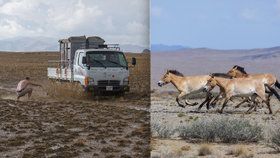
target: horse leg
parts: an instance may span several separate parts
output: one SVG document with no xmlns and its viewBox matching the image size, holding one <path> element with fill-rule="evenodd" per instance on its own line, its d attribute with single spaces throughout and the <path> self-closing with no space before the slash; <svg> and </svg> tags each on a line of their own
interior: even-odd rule
<svg viewBox="0 0 280 158">
<path fill-rule="evenodd" d="M 235 108 L 239 108 L 240 106 L 246 102 L 249 102 L 250 99 L 248 97 L 245 99 L 237 105 L 236 104 Z"/>
<path fill-rule="evenodd" d="M 180 102 L 182 99 L 186 94 L 185 92 L 182 92 L 176 97 L 176 101 L 180 107 L 185 108 L 185 105 L 181 104 Z"/>
<path fill-rule="evenodd" d="M 225 98 L 223 105 L 220 111 L 219 112 L 219 113 L 223 113 L 223 110 L 226 106 L 229 100 L 229 98 Z"/>
<path fill-rule="evenodd" d="M 265 102 L 267 105 L 269 109 L 270 114 L 272 114 L 272 111 L 270 103 L 271 97 L 273 95 L 272 91 L 271 93 L 269 93 L 267 97 L 267 101 Z"/>
<path fill-rule="evenodd" d="M 206 105 L 208 111 L 210 108 L 210 104 L 211 100 L 215 97 L 212 95 L 213 94 L 209 92 L 208 97 L 208 101 Z"/>
<path fill-rule="evenodd" d="M 276 90 L 270 86 L 266 84 L 265 83 L 265 88 L 269 89 L 269 91 L 265 90 L 267 91 L 265 92 L 269 94 L 268 98 L 269 98 L 274 94 L 279 101 L 280 101 L 280 96 Z"/>
<path fill-rule="evenodd" d="M 269 93 L 267 99 L 269 102 L 271 99 L 271 95 L 272 97 L 273 93 Z"/>
<path fill-rule="evenodd" d="M 220 92 L 214 99 L 210 104 L 212 107 L 215 107 L 217 102 L 218 101 L 220 96 L 221 96 L 222 93 Z"/>
<path fill-rule="evenodd" d="M 249 108 L 246 113 L 249 113 L 253 108 L 256 110 L 257 104 L 256 100 L 257 94 L 253 94 L 255 95 L 252 95 L 251 100 L 252 98 L 252 102 Z M 245 99 L 248 100 L 248 99 L 249 98 Z M 255 107 L 256 108 L 254 108 L 254 107 Z"/>
<path fill-rule="evenodd" d="M 208 103 L 208 98 L 207 98 L 199 105 L 198 110 L 199 112 L 200 110 L 207 101 Z"/>
<path fill-rule="evenodd" d="M 210 106 L 209 108 L 209 105 L 213 97 L 211 93 L 209 92 L 207 92 L 206 99 L 199 105 L 198 110 L 198 111 L 202 108 L 205 103 L 207 103 L 206 106 L 207 106 L 207 110 L 209 110 Z"/>
<path fill-rule="evenodd" d="M 265 93 L 265 91 L 261 92 L 263 91 L 257 91 L 257 95 L 261 98 L 264 103 L 265 101 L 265 103 L 267 106 L 269 110 L 269 114 L 273 114 L 270 103 L 270 99 L 268 98 L 266 98 Z"/>
<path fill-rule="evenodd" d="M 188 101 L 188 99 L 185 100 L 186 105 L 193 106 L 197 105 L 199 103 L 197 102 L 192 103 Z"/>
<path fill-rule="evenodd" d="M 271 101 L 267 100 L 265 101 L 264 101 L 268 107 L 269 111 L 269 114 L 273 114 L 271 107 L 270 102 Z"/>
</svg>

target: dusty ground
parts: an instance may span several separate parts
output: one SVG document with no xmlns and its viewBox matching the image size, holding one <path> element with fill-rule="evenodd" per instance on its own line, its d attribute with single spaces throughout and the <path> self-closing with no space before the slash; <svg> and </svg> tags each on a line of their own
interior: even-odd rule
<svg viewBox="0 0 280 158">
<path fill-rule="evenodd" d="M 109 97 L 89 98 L 75 93 L 81 93 L 76 85 L 62 84 L 49 82 L 46 77 L 48 60 L 58 60 L 58 53 L 0 53 L 0 116 L 0 155 L 3 157 L 105 157 L 148 157 L 150 153 L 149 143 L 150 139 L 150 118 L 148 110 L 150 103 L 149 91 L 150 87 L 149 54 L 127 54 L 128 59 L 135 55 L 137 59 L 137 66 L 131 69 L 131 92 L 123 97 Z M 34 93 L 30 101 L 24 98 L 20 101 L 15 101 L 15 95 L 14 91 L 18 81 L 26 76 L 29 76 L 36 82 L 43 84 L 44 89 L 35 88 Z M 74 86 L 75 91 L 71 90 Z"/>
<path fill-rule="evenodd" d="M 257 111 L 250 114 L 244 114 L 248 108 L 246 104 L 240 108 L 236 109 L 232 106 L 238 104 L 240 99 L 235 99 L 235 103 L 230 102 L 222 115 L 216 111 L 222 107 L 218 106 L 207 111 L 205 106 L 202 108 L 200 112 L 197 112 L 197 106 L 191 106 L 184 108 L 178 107 L 175 98 L 177 93 L 173 91 L 164 91 L 155 90 L 151 97 L 151 123 L 152 129 L 155 125 L 164 127 L 168 129 L 175 129 L 181 126 L 186 126 L 195 121 L 202 119 L 208 119 L 223 118 L 227 117 L 232 118 L 240 118 L 248 120 L 253 123 L 256 123 L 264 127 L 264 136 L 268 137 L 270 130 L 278 126 L 279 126 L 280 114 L 279 112 L 277 112 L 280 108 L 280 102 L 274 98 L 271 100 L 272 108 L 275 114 L 271 115 L 267 114 L 268 110 L 264 105 L 264 107 L 259 107 Z M 152 140 L 152 157 L 198 157 L 198 149 L 201 144 L 199 143 L 193 143 L 187 140 L 182 140 L 175 131 L 173 135 L 166 139 L 160 139 L 157 134 L 157 133 L 152 130 L 153 139 Z M 275 152 L 272 148 L 268 147 L 265 142 L 256 143 L 242 144 L 244 149 L 245 147 L 251 155 L 252 153 L 254 157 L 280 157 L 280 154 Z M 227 155 L 228 152 L 240 144 L 228 144 L 212 143 L 210 145 L 214 153 L 207 157 L 213 157 L 217 158 L 224 157 L 235 157 L 231 155 Z M 202 103 L 202 99 L 195 98 L 190 101 Z"/>
<path fill-rule="evenodd" d="M 227 158 L 242 157 L 247 158 L 251 157 L 258 158 L 278 158 L 279 154 L 275 153 L 275 151 L 269 148 L 264 144 L 227 144 L 209 143 L 208 145 L 212 152 L 212 154 L 210 155 L 202 156 L 198 156 L 198 152 L 199 148 L 204 144 L 200 143 L 196 144 L 185 142 L 187 141 L 173 139 L 175 140 L 171 140 L 153 139 L 151 145 L 152 143 L 153 148 L 157 149 L 158 150 L 153 150 L 152 155 L 152 157 L 159 157 L 164 158 L 171 157 L 196 158 L 194 157 L 215 158 Z M 241 147 L 244 151 L 242 155 L 238 156 L 229 153 L 233 150 L 237 149 Z"/>
</svg>

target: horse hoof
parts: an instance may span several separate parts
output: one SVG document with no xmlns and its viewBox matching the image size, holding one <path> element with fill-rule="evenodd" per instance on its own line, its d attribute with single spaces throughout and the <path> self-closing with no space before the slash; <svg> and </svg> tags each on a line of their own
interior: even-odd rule
<svg viewBox="0 0 280 158">
<path fill-rule="evenodd" d="M 185 108 L 185 106 L 181 104 L 179 104 L 179 107 Z"/>
</svg>

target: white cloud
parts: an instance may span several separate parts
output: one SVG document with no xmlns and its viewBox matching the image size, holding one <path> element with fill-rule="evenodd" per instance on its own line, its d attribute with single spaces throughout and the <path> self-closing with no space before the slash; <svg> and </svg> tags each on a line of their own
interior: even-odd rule
<svg viewBox="0 0 280 158">
<path fill-rule="evenodd" d="M 41 28 L 37 28 L 33 30 L 29 30 L 27 29 L 16 21 L 7 19 L 5 19 L 0 21 L 0 34 L 2 38 L 8 38 L 18 36 L 18 35 L 21 36 L 36 35 L 38 33 L 43 33 L 43 30 Z"/>
<path fill-rule="evenodd" d="M 73 7 L 67 7 L 69 6 L 64 7 L 54 8 L 50 8 L 48 17 L 50 22 L 57 30 L 72 31 L 78 28 L 83 30 L 83 26 L 87 25 L 89 20 L 91 21 L 91 24 L 93 24 L 97 21 L 98 17 L 102 15 L 102 11 L 97 7 L 99 6 L 85 6 L 85 4 L 80 0 L 77 2 L 79 3 L 73 4 Z"/>
<path fill-rule="evenodd" d="M 149 0 L 68 0 L 50 0 L 46 1 L 40 0 L 16 0 L 4 1 L 0 0 L 0 36 L 4 38 L 22 36 L 45 36 L 59 38 L 75 35 L 99 35 L 103 37 L 107 37 L 106 41 L 111 42 L 119 43 L 120 40 L 123 44 L 133 44 L 145 46 L 149 45 L 148 36 L 149 38 Z"/>
</svg>

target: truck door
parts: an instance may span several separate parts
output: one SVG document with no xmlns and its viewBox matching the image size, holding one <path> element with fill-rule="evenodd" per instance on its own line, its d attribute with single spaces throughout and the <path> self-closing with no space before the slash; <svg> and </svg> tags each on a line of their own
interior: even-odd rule
<svg viewBox="0 0 280 158">
<path fill-rule="evenodd" d="M 84 52 L 77 52 L 76 56 L 75 54 L 74 70 L 74 76 L 75 80 L 80 82 L 82 84 L 84 83 L 84 79 L 86 74 L 84 65 L 82 63 L 82 59 L 84 55 Z"/>
</svg>

